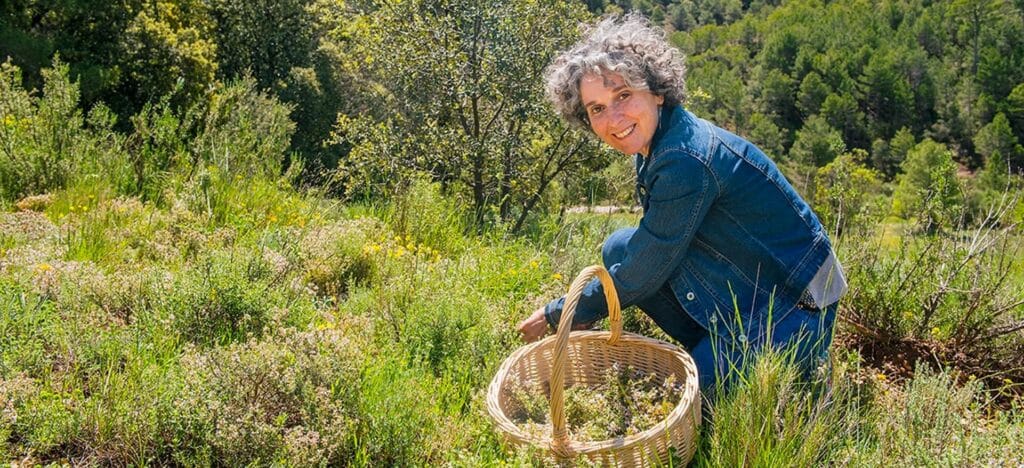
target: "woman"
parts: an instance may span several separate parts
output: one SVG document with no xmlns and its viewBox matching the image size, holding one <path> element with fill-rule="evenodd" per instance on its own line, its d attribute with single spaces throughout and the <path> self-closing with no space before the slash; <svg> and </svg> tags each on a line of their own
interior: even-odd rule
<svg viewBox="0 0 1024 468">
<path fill-rule="evenodd" d="M 745 140 L 703 120 L 684 109 L 684 68 L 682 55 L 638 15 L 601 20 L 575 47 L 561 53 L 546 70 L 547 92 L 556 109 L 568 122 L 588 129 L 608 145 L 635 158 L 638 194 L 644 211 L 639 226 L 616 231 L 604 241 L 603 260 L 612 278 L 622 306 L 636 305 L 692 354 L 697 364 L 702 391 L 708 396 L 733 370 L 742 368 L 746 357 L 768 345 L 792 350 L 794 359 L 809 372 L 826 356 L 835 318 L 835 303 L 847 287 L 825 231 L 813 212 L 764 153 Z M 539 309 L 517 326 L 525 342 L 539 339 L 559 322 L 564 296 Z M 602 286 L 594 279 L 583 292 L 573 325 L 580 328 L 607 315 Z"/>
</svg>

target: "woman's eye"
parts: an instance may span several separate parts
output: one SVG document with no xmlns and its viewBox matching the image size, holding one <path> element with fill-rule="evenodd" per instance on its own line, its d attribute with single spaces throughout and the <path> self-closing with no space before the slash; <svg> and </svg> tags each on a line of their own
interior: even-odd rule
<svg viewBox="0 0 1024 468">
<path fill-rule="evenodd" d="M 590 108 L 590 115 L 594 115 L 598 114 L 604 110 L 604 106 L 594 106 Z"/>
<path fill-rule="evenodd" d="M 630 93 L 629 92 L 625 92 L 619 95 L 619 100 L 625 100 L 629 98 L 630 97 Z"/>
</svg>

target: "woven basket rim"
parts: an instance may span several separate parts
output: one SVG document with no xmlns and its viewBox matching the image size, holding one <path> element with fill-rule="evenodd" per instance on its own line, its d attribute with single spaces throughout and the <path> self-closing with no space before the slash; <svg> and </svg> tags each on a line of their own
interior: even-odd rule
<svg viewBox="0 0 1024 468">
<path fill-rule="evenodd" d="M 608 346 L 617 347 L 635 346 L 641 344 L 661 350 L 671 360 L 675 360 L 689 371 L 683 386 L 683 395 L 666 417 L 646 430 L 630 435 L 596 441 L 582 441 L 570 440 L 567 448 L 577 454 L 583 455 L 610 450 L 627 450 L 637 444 L 666 434 L 682 420 L 690 409 L 699 403 L 699 386 L 695 363 L 689 355 L 679 347 L 664 341 L 628 332 L 622 332 L 616 344 L 604 343 Z M 537 437 L 526 433 L 503 412 L 499 402 L 501 389 L 508 379 L 511 368 L 523 358 L 547 346 L 552 346 L 557 337 L 553 335 L 533 343 L 520 347 L 505 359 L 488 387 L 487 398 L 487 410 L 499 429 L 508 436 L 545 449 L 553 442 L 550 435 Z M 594 341 L 607 341 L 612 334 L 608 331 L 574 331 L 569 334 L 569 342 Z M 693 417 L 701 417 L 694 413 Z"/>
</svg>

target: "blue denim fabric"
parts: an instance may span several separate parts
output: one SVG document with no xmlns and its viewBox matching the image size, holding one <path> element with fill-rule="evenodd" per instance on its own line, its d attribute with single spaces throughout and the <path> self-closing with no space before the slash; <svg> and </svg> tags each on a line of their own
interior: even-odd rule
<svg viewBox="0 0 1024 468">
<path fill-rule="evenodd" d="M 828 348 L 831 343 L 836 311 L 834 304 L 823 310 L 806 310 L 797 308 L 780 320 L 772 320 L 771 333 L 762 335 L 758 340 L 751 342 L 739 337 L 726 337 L 710 332 L 690 317 L 668 287 L 664 288 L 635 304 L 650 317 L 660 327 L 690 352 L 696 363 L 702 395 L 712 399 L 719 384 L 726 389 L 737 375 L 735 371 L 744 368 L 748 360 L 767 345 L 779 350 L 793 353 L 788 356 L 807 376 L 826 361 Z M 606 241 L 603 248 L 603 260 L 606 266 L 620 262 L 625 254 L 629 239 L 636 233 L 636 228 L 624 228 L 613 233 Z"/>
<path fill-rule="evenodd" d="M 660 307 L 648 307 L 647 312 L 664 328 L 687 328 L 686 317 L 728 343 L 760 343 L 768 330 L 813 320 L 796 307 L 804 290 L 831 251 L 830 241 L 816 216 L 766 155 L 752 144 L 695 116 L 680 106 L 663 108 L 651 146 L 651 157 L 637 156 L 637 190 L 644 212 L 638 227 L 629 234 L 618 232 L 605 241 L 621 249 L 621 255 L 607 265 L 623 307 L 675 299 L 686 313 L 677 319 Z M 595 279 L 584 289 L 573 323 L 589 323 L 608 315 L 601 285 Z M 546 308 L 549 323 L 556 327 L 565 298 L 551 301 Z M 685 344 L 690 338 L 683 332 L 668 332 Z"/>
</svg>

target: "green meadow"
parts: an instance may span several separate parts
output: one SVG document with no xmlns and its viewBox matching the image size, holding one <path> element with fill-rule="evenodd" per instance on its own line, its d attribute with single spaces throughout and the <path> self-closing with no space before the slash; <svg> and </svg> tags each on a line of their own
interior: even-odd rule
<svg viewBox="0 0 1024 468">
<path fill-rule="evenodd" d="M 635 225 L 632 165 L 580 131 L 566 128 L 544 104 L 539 75 L 553 51 L 572 43 L 577 22 L 624 10 L 644 12 L 688 55 L 691 110 L 753 140 L 772 156 L 827 226 L 849 279 L 829 361 L 808 382 L 779 352 L 763 352 L 702 425 L 692 466 L 1019 466 L 1024 458 L 1024 185 L 1018 171 L 1024 166 L 1024 21 L 1019 1 L 876 2 L 574 1 L 395 2 L 174 0 L 58 3 L 19 0 L 0 8 L 0 321 L 0 462 L 16 466 L 531 466 L 551 464 L 538 450 L 508 446 L 486 415 L 485 391 L 502 361 L 522 344 L 514 327 L 536 308 L 563 293 L 580 269 L 599 262 L 602 240 L 618 228 Z M 625 330 L 669 340 L 641 311 L 624 311 Z M 575 209 L 596 205 L 626 207 L 617 211 Z"/>
</svg>

